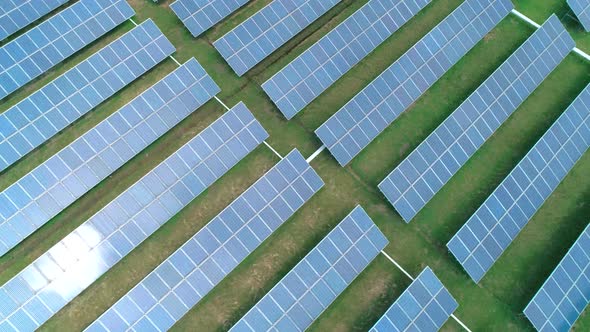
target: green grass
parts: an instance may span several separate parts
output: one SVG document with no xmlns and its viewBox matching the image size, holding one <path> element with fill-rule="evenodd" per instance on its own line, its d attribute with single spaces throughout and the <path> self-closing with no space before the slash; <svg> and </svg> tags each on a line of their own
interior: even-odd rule
<svg viewBox="0 0 590 332">
<path fill-rule="evenodd" d="M 481 204 L 590 80 L 590 66 L 575 55 L 571 54 L 409 224 L 405 223 L 377 190 L 377 184 L 396 166 L 508 57 L 534 30 L 512 15 L 503 21 L 439 81 L 346 167 L 340 167 L 328 152 L 323 152 L 311 163 L 326 182 L 326 186 L 175 325 L 174 330 L 222 331 L 229 328 L 270 289 L 358 203 L 364 207 L 391 242 L 385 250 L 413 275 L 430 265 L 461 305 L 455 314 L 474 331 L 533 330 L 521 312 L 587 223 L 590 210 L 590 155 L 586 154 L 480 283 L 475 285 L 446 249 L 446 243 Z M 159 5 L 143 0 L 129 0 L 137 13 L 136 23 L 151 17 L 176 47 L 175 58 L 183 62 L 194 56 L 222 88 L 220 98 L 230 107 L 243 100 L 270 133 L 269 143 L 283 155 L 297 147 L 306 157 L 322 145 L 312 132 L 461 3 L 461 0 L 435 0 L 407 24 L 291 121 L 286 121 L 262 91 L 260 85 L 368 0 L 345 0 L 243 77 L 239 79 L 210 44 L 271 0 L 254 0 L 200 38 L 193 39 L 168 8 L 169 1 Z M 279 160 L 267 148 L 259 147 L 205 192 L 44 325 L 41 330 L 50 331 L 79 330 L 87 326 Z M 222 114 L 223 108 L 213 101 L 202 107 L 6 255 L 0 258 L 0 284 L 12 277 Z M 364 331 L 371 326 L 411 282 L 384 257 L 380 255 L 312 326 L 311 331 Z M 5 188 L 62 148 L 176 67 L 173 61 L 167 60 L 0 175 L 0 189 Z M 590 50 L 590 39 L 568 15 L 564 0 L 516 0 L 516 8 L 541 23 L 554 11 L 565 23 L 580 48 Z M 0 112 L 6 109 L 131 28 L 127 23 L 2 102 Z M 575 328 L 582 331 L 590 329 L 590 317 L 584 314 Z M 444 327 L 444 331 L 459 331 L 459 325 L 451 320 Z"/>
</svg>

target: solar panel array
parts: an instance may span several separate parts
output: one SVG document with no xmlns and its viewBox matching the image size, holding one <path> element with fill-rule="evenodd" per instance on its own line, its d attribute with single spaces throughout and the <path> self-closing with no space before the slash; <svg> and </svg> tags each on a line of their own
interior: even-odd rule
<svg viewBox="0 0 590 332">
<path fill-rule="evenodd" d="M 447 246 L 474 281 L 478 282 L 515 238 L 584 153 L 590 146 L 590 86 L 587 86 L 584 90 L 550 128 L 467 222 L 453 237 Z"/>
<path fill-rule="evenodd" d="M 524 310 L 526 316 L 538 331 L 569 331 L 590 301 L 590 226 L 587 226 L 583 232 L 570 249 Z"/>
<path fill-rule="evenodd" d="M 342 166 L 346 165 L 403 112 L 408 108 L 455 64 L 510 12 L 513 7 L 509 0 L 468 0 L 463 3 L 430 32 L 335 114 L 315 131 L 323 143 Z"/>
<path fill-rule="evenodd" d="M 0 193 L 0 257 L 25 238 L 47 222 L 173 127 L 219 92 L 219 88 L 197 61 L 193 58 L 83 135 L 5 190 Z"/>
<path fill-rule="evenodd" d="M 228 16 L 242 6 L 246 4 L 249 0 L 178 0 L 169 5 L 172 10 L 194 37 L 198 36 Z"/>
<path fill-rule="evenodd" d="M 134 11 L 125 0 L 81 0 L 64 10 L 0 48 L 0 100 L 13 92 L 100 37 L 134 15 Z"/>
<path fill-rule="evenodd" d="M 1 41 L 16 32 L 44 16 L 67 2 L 69 0 L 49 0 L 45 1 L 39 0 L 7 0 L 0 2 L 0 41 Z"/>
<path fill-rule="evenodd" d="M 5 169 L 36 148 L 114 94 L 125 86 L 139 77 L 175 51 L 174 47 L 151 20 L 147 20 L 107 46 L 0 115 L 0 171 Z"/>
<path fill-rule="evenodd" d="M 449 292 L 440 281 L 429 267 L 426 267 L 420 274 L 393 304 L 371 329 L 370 332 L 411 331 L 438 331 L 457 308 L 458 304 Z"/>
<path fill-rule="evenodd" d="M 207 225 L 168 258 L 89 327 L 86 331 L 121 331 L 130 330 L 144 331 L 167 330 L 206 295 L 213 288 L 292 215 L 323 186 L 323 181 L 297 150 L 294 150 L 283 159 L 227 207 Z"/>
<path fill-rule="evenodd" d="M 590 1 L 586 0 L 566 0 L 569 6 L 575 14 L 578 19 L 584 28 L 585 32 L 590 32 Z"/>
<path fill-rule="evenodd" d="M 219 39 L 213 44 L 237 75 L 240 77 L 268 56 L 341 1 L 341 0 L 275 0 Z"/>
<path fill-rule="evenodd" d="M 268 134 L 243 104 L 238 104 L 133 185 L 0 288 L 0 331 L 14 329 L 31 331 L 37 328 L 79 294 L 196 197 L 267 138 Z"/>
<path fill-rule="evenodd" d="M 430 2 L 430 0 L 401 0 L 394 4 L 389 0 L 371 0 L 358 10 L 267 81 L 262 86 L 264 90 L 286 118 L 290 119 L 294 116 L 383 42 Z"/>
<path fill-rule="evenodd" d="M 305 331 L 333 301 L 366 267 L 389 242 L 362 208 L 358 206 L 307 255 L 244 316 L 229 331 Z"/>
<path fill-rule="evenodd" d="M 399 165 L 383 181 L 379 187 L 406 222 L 410 221 L 434 196 L 519 106 L 543 81 L 559 64 L 574 47 L 575 43 L 554 15 L 541 29 L 536 32 L 517 50 L 471 95 Z"/>
</svg>

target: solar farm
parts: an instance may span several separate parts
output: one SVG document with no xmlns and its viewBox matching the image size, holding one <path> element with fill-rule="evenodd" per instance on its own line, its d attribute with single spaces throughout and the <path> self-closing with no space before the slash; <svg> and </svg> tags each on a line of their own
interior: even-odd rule
<svg viewBox="0 0 590 332">
<path fill-rule="evenodd" d="M 590 183 L 590 0 L 8 0 L 0 2 L 0 331 L 474 331 L 589 331 L 590 323 Z"/>
</svg>

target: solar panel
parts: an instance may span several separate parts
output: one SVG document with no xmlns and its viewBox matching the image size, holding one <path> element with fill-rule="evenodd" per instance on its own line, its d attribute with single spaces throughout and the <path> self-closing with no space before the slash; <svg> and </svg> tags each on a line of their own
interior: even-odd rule
<svg viewBox="0 0 590 332">
<path fill-rule="evenodd" d="M 513 7 L 509 0 L 468 0 L 463 3 L 430 32 L 335 114 L 316 130 L 317 135 L 341 165 L 345 166 L 403 112 L 408 108 L 455 64 L 510 12 Z"/>
<path fill-rule="evenodd" d="M 308 328 L 333 301 L 364 269 L 389 242 L 361 207 L 358 206 L 308 254 L 243 317 L 232 327 L 229 331 L 303 331 Z"/>
<path fill-rule="evenodd" d="M 125 0 L 106 0 L 102 1 L 90 0 L 80 0 L 24 34 L 4 45 L 0 49 L 0 99 L 4 98 L 73 54 L 86 46 L 134 15 L 134 11 Z"/>
<path fill-rule="evenodd" d="M 174 47 L 166 38 L 150 18 L 113 42 L 0 115 L 0 171 L 5 169 L 58 133 L 131 82 L 139 77 L 175 51 Z"/>
<path fill-rule="evenodd" d="M 92 324 L 86 331 L 112 331 L 137 330 L 141 331 L 156 330 L 163 331 L 167 330 L 201 299 L 290 217 L 323 186 L 323 181 L 297 150 L 294 150 L 283 159 L 174 253 Z"/>
<path fill-rule="evenodd" d="M 242 6 L 246 4 L 249 0 L 178 0 L 169 5 L 172 10 L 194 37 L 198 36 L 228 16 Z"/>
<path fill-rule="evenodd" d="M 274 0 L 255 14 L 213 43 L 215 47 L 239 77 L 244 74 L 268 56 L 341 1 L 342 0 Z"/>
<path fill-rule="evenodd" d="M 447 245 L 449 249 L 474 281 L 478 282 L 491 267 L 549 196 L 590 146 L 590 86 L 587 86 L 584 90 L 502 182 L 468 221 L 453 237 Z"/>
<path fill-rule="evenodd" d="M 173 154 L 44 254 L 0 288 L 0 330 L 34 330 L 79 294 L 161 226 L 236 164 L 268 137 L 267 133 L 243 104 L 238 104 Z"/>
<path fill-rule="evenodd" d="M 193 58 L 167 76 L 42 164 L 0 193 L 0 257 L 83 195 L 198 108 L 220 91 L 218 87 L 197 61 Z M 31 211 L 38 211 L 34 215 Z"/>
<path fill-rule="evenodd" d="M 4 0 L 0 5 L 0 41 L 1 41 L 16 32 L 44 16 L 67 2 L 69 0 L 51 0 L 47 1 L 35 0 Z"/>
<path fill-rule="evenodd" d="M 263 89 L 287 119 L 291 119 L 300 111 L 355 65 L 360 61 L 428 4 L 432 0 L 404 0 L 398 1 L 394 4 L 389 0 L 371 0 L 299 56 L 262 85 Z"/>
<path fill-rule="evenodd" d="M 543 27 L 534 34 L 518 49 L 474 92 L 395 169 L 383 181 L 379 187 L 389 201 L 408 223 L 469 159 L 519 106 L 543 81 L 559 64 L 574 47 L 575 43 L 554 15 Z"/>
<path fill-rule="evenodd" d="M 590 1 L 586 0 L 567 0 L 568 5 L 572 10 L 584 28 L 585 32 L 590 32 Z"/>
<path fill-rule="evenodd" d="M 420 274 L 393 304 L 371 329 L 370 332 L 400 331 L 438 331 L 457 308 L 458 304 L 449 292 L 440 281 L 429 267 L 426 267 Z"/>
<path fill-rule="evenodd" d="M 572 327 L 590 301 L 590 226 L 587 226 L 583 232 L 570 249 L 524 310 L 524 314 L 538 331 L 570 331 Z"/>
</svg>

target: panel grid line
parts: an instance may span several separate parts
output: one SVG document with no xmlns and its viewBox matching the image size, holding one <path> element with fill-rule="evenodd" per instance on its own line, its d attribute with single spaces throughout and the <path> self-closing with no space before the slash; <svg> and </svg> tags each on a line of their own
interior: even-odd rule
<svg viewBox="0 0 590 332">
<path fill-rule="evenodd" d="M 97 3 L 92 0 L 81 0 L 47 20 L 42 24 L 28 31 L 0 48 L 0 99 L 4 98 L 79 50 L 86 46 L 127 19 L 134 15 L 134 11 L 125 0 L 109 0 Z M 100 21 L 96 18 L 101 15 L 105 16 Z M 76 26 L 70 27 L 70 22 Z"/>
<path fill-rule="evenodd" d="M 170 7 L 176 15 L 190 32 L 193 37 L 197 37 L 247 3 L 249 0 L 207 0 L 203 1 L 199 0 L 178 0 L 172 3 Z"/>
<path fill-rule="evenodd" d="M 4 221 L 0 221 L 0 257 L 19 242 L 60 212 L 162 135 L 221 90 L 194 58 L 193 58 L 158 82 L 101 122 L 9 187 L 0 194 L 16 207 L 14 213 L 5 217 Z M 44 218 L 32 220 L 24 214 L 31 204 L 39 204 L 45 213 Z M 43 171 L 49 171 L 56 179 L 55 183 L 44 188 L 39 184 Z M 16 204 L 10 194 L 16 191 L 26 195 L 25 203 Z M 176 92 L 166 95 L 163 91 L 173 91 L 168 84 L 181 82 L 183 87 L 173 87 Z M 159 97 L 159 105 L 151 105 L 145 101 L 152 96 Z M 59 203 L 53 208 L 40 205 L 48 199 Z M 181 109 L 180 98 L 192 102 Z M 57 191 L 69 198 L 61 199 L 51 194 Z M 11 232 L 15 234 L 9 243 L 4 242 Z M 171 104 L 175 106 L 173 112 L 170 108 Z M 75 163 L 71 162 L 71 158 L 77 159 Z M 27 228 L 22 223 L 30 223 Z M 150 131 L 151 135 L 146 135 L 146 131 Z M 102 143 L 96 142 L 97 137 Z M 30 192 L 35 193 L 32 198 Z M 3 207 L 0 214 L 4 214 Z"/>
<path fill-rule="evenodd" d="M 533 49 L 534 42 L 539 42 L 542 31 L 531 37 L 516 51 L 475 91 L 405 159 L 390 174 L 380 186 L 390 190 L 384 190 L 389 201 L 400 213 L 406 222 L 410 221 L 451 178 L 519 106 L 543 81 L 574 47 L 574 42 L 564 28 L 547 45 L 539 44 L 541 51 Z M 418 195 L 421 200 L 415 205 L 410 198 Z M 555 16 L 547 23 L 560 25 Z M 449 167 L 449 159 L 453 159 L 455 167 Z M 425 186 L 429 189 L 416 190 L 417 186 Z M 551 58 L 551 63 L 546 63 L 545 57 Z M 559 49 L 559 54 L 554 56 L 555 48 Z M 526 55 L 525 62 L 518 58 Z M 510 64 L 519 62 L 518 68 Z M 526 53 L 537 53 L 530 57 Z M 485 130 L 480 130 L 481 126 L 485 126 Z M 442 149 L 438 148 L 442 141 Z M 436 171 L 439 167 L 444 171 Z"/>
<path fill-rule="evenodd" d="M 131 82 L 149 70 L 176 50 L 151 20 L 149 19 L 125 34 L 37 91 L 0 115 L 0 171 L 5 169 L 39 146 Z M 133 53 L 124 43 L 133 43 Z"/>
<path fill-rule="evenodd" d="M 563 179 L 590 146 L 590 86 L 587 86 L 582 92 L 541 138 L 476 212 L 449 242 L 447 246 L 474 281 L 478 282 L 491 267 L 557 187 Z"/>
<path fill-rule="evenodd" d="M 300 0 L 296 1 L 290 0 L 274 0 L 245 21 L 224 35 L 213 43 L 214 46 L 239 77 L 244 74 L 280 47 L 337 4 L 341 0 Z"/>
<path fill-rule="evenodd" d="M 525 315 L 538 331 L 569 331 L 590 301 L 590 282 L 587 278 L 590 274 L 590 226 L 587 226 L 535 295 L 524 310 Z M 560 289 L 557 293 L 551 289 Z"/>
<path fill-rule="evenodd" d="M 464 2 L 358 94 L 316 130 L 316 134 L 329 149 L 341 166 L 345 166 L 402 113 L 408 108 L 430 87 L 441 77 L 505 17 L 509 14 L 512 4 L 505 0 L 487 0 L 483 2 L 478 0 Z"/>
<path fill-rule="evenodd" d="M 276 229 L 292 215 L 306 201 L 322 187 L 323 183 L 319 177 L 305 161 L 298 151 L 294 150 L 246 190 L 216 217 L 161 264 L 89 327 L 87 331 L 131 330 L 135 329 L 144 330 L 148 328 L 166 330 L 201 299 L 223 279 L 211 280 L 208 275 L 206 264 L 212 261 L 219 270 L 223 272 L 222 279 L 228 274 Z M 149 305 L 144 304 L 141 310 L 142 314 L 125 320 L 125 316 L 131 310 L 119 307 L 127 300 L 137 304 L 132 297 L 133 293 L 139 288 L 149 289 L 146 282 L 152 276 L 157 275 L 162 276 L 162 272 L 169 264 L 177 271 L 179 276 L 172 284 L 168 284 L 168 289 L 157 296 L 152 293 L 155 301 Z M 285 194 L 293 189 L 302 202 L 286 214 L 274 210 L 273 203 L 279 199 L 284 200 Z M 179 301 L 184 305 L 179 313 L 174 314 L 176 310 L 171 312 L 165 302 L 170 298 L 178 298 L 187 291 L 186 285 L 195 292 L 193 296 L 185 300 L 180 297 Z M 150 317 L 159 305 L 171 318 L 166 325 Z M 185 272 L 181 272 L 177 267 L 173 259 L 181 255 L 191 262 L 191 267 Z M 277 188 L 271 181 L 274 174 L 281 174 L 290 182 L 285 186 Z M 240 238 L 247 231 L 256 238 L 257 245 L 250 248 Z M 272 210 L 278 216 L 282 216 L 279 221 L 266 220 L 261 212 L 268 209 Z M 247 249 L 236 257 L 234 253 L 228 250 L 232 241 Z M 227 268 L 217 260 L 218 254 L 228 254 L 233 260 Z M 259 189 L 270 185 L 277 193 L 267 200 Z M 205 278 L 210 286 L 204 289 L 200 288 L 193 278 L 197 274 Z M 219 243 L 214 246 L 203 245 L 200 241 L 209 234 Z M 127 326 L 119 325 L 106 326 L 113 323 L 113 315 L 126 321 Z M 295 186 L 303 182 L 308 192 L 303 198 Z M 254 212 L 249 215 L 243 215 L 243 210 L 239 208 L 242 203 L 247 205 Z M 220 227 L 230 230 L 230 235 L 222 235 L 214 230 Z M 252 197 L 263 197 L 264 205 L 257 203 L 253 206 Z M 232 225 L 227 215 L 236 216 L 239 220 L 236 225 Z M 190 248 L 196 245 L 206 254 L 198 255 Z M 261 235 L 256 235 L 256 228 L 266 227 L 266 232 Z M 296 170 L 296 174 L 287 175 L 286 170 Z M 262 220 L 262 225 L 254 225 L 258 220 Z M 146 318 L 153 326 L 146 325 Z"/>
<path fill-rule="evenodd" d="M 246 331 L 287 330 L 303 331 L 313 322 L 348 285 L 352 283 L 370 262 L 375 258 L 388 242 L 381 232 L 362 208 L 358 206 L 339 224 L 313 249 L 239 321 L 229 331 Z"/>
<path fill-rule="evenodd" d="M 36 328 L 64 306 L 183 208 L 260 144 L 269 135 L 246 107 L 241 102 L 184 145 L 39 258 L 0 288 L 0 328 L 11 324 L 25 330 L 31 330 Z M 40 314 L 33 319 L 29 315 Z"/>
<path fill-rule="evenodd" d="M 391 6 L 380 0 L 371 0 L 332 30 L 298 57 L 274 75 L 262 85 L 263 89 L 287 119 L 291 119 L 300 111 L 366 56 L 430 2 L 429 0 L 404 0 Z"/>
<path fill-rule="evenodd" d="M 0 41 L 1 41 L 49 13 L 67 2 L 69 0 L 41 1 L 25 0 L 19 1 L 5 0 L 0 9 Z"/>
</svg>

